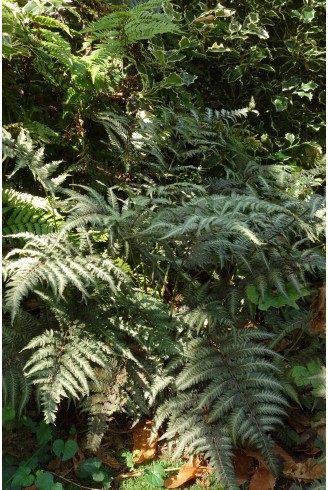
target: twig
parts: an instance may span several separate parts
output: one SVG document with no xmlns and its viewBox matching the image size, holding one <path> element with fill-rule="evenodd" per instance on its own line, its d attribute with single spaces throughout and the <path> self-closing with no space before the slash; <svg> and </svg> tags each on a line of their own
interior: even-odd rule
<svg viewBox="0 0 328 490">
<path fill-rule="evenodd" d="M 115 480 L 125 479 L 128 478 L 141 476 L 144 473 L 141 471 L 134 471 L 136 472 L 124 473 L 123 473 L 114 478 L 116 479 Z M 163 470 L 166 472 L 180 471 L 181 467 L 178 467 L 174 468 L 167 468 Z M 206 467 L 199 467 L 199 469 L 208 468 Z"/>
<path fill-rule="evenodd" d="M 88 490 L 99 490 L 99 488 L 90 487 L 84 486 L 72 480 L 70 480 L 62 476 L 51 471 L 48 470 L 46 471 L 52 474 L 56 477 L 61 479 L 67 482 L 79 487 L 80 488 Z"/>
</svg>

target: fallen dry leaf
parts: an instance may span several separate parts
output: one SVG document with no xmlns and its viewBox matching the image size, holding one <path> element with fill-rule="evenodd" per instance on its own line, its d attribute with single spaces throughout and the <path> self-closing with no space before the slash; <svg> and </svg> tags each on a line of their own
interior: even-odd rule
<svg viewBox="0 0 328 490">
<path fill-rule="evenodd" d="M 289 455 L 286 451 L 276 444 L 275 443 L 274 449 L 274 453 L 278 456 L 280 456 L 283 460 L 283 471 L 291 467 L 296 464 L 296 462 L 293 457 Z"/>
<path fill-rule="evenodd" d="M 197 484 L 204 488 L 209 488 L 211 484 L 209 480 L 206 480 L 199 478 L 196 479 L 196 484 Z"/>
<path fill-rule="evenodd" d="M 254 473 L 255 469 L 254 468 L 254 462 L 253 457 L 249 456 L 241 449 L 237 449 L 233 451 L 233 463 L 235 471 L 236 478 L 239 485 L 243 484 L 250 479 L 250 478 Z"/>
<path fill-rule="evenodd" d="M 199 23 L 206 22 L 204 23 L 210 22 L 214 22 L 212 21 L 216 18 L 215 17 L 214 15 L 209 15 L 207 16 L 201 17 L 194 20 L 195 23 Z"/>
<path fill-rule="evenodd" d="M 317 447 L 312 448 L 310 451 L 308 451 L 309 456 L 310 455 L 315 455 L 321 453 L 321 449 Z"/>
<path fill-rule="evenodd" d="M 197 474 L 200 470 L 200 461 L 198 457 L 194 457 L 192 463 L 188 463 L 181 467 L 178 474 L 166 479 L 164 482 L 164 488 L 174 489 L 179 487 L 188 481 L 195 478 Z"/>
<path fill-rule="evenodd" d="M 270 470 L 262 466 L 261 466 L 256 469 L 254 474 L 251 479 L 250 483 L 249 490 L 274 490 L 276 479 Z"/>
<path fill-rule="evenodd" d="M 308 417 L 299 409 L 297 408 L 293 408 L 289 414 L 288 420 L 288 424 L 299 434 L 303 432 L 309 427 L 310 427 L 310 421 Z"/>
<path fill-rule="evenodd" d="M 317 464 L 316 459 L 310 459 L 300 462 L 295 461 L 286 451 L 276 444 L 274 448 L 274 453 L 282 458 L 283 462 L 283 466 L 282 473 L 284 477 L 291 479 L 295 479 L 303 481 L 307 483 L 322 477 L 325 473 L 325 464 Z M 248 449 L 243 450 L 247 456 L 251 456 L 259 461 L 260 465 L 252 477 L 249 490 L 264 490 L 271 489 L 271 486 L 266 486 L 260 481 L 265 482 L 265 485 L 272 485 L 274 477 L 268 467 L 260 453 L 256 451 Z"/>
<path fill-rule="evenodd" d="M 75 473 L 77 469 L 79 464 L 84 461 L 85 461 L 85 457 L 84 454 L 80 448 L 79 446 L 78 448 L 77 455 L 73 456 L 73 466 Z"/>
<path fill-rule="evenodd" d="M 322 419 L 314 423 L 314 426 L 316 429 L 318 436 L 322 437 L 323 441 L 326 442 L 326 420 L 324 419 Z"/>
<path fill-rule="evenodd" d="M 48 466 L 47 464 L 47 469 L 52 470 L 50 471 L 55 471 L 59 469 L 61 464 L 61 460 L 58 456 L 57 458 L 49 462 Z"/>
<path fill-rule="evenodd" d="M 121 464 L 113 457 L 107 454 L 100 450 L 99 449 L 96 455 L 99 460 L 104 464 L 114 469 L 118 469 L 117 470 L 121 468 Z"/>
<path fill-rule="evenodd" d="M 325 474 L 326 466 L 325 464 L 317 464 L 315 459 L 308 459 L 301 462 L 296 463 L 291 467 L 283 470 L 283 475 L 288 478 L 301 480 L 307 483 L 320 478 Z"/>
<path fill-rule="evenodd" d="M 24 490 L 37 490 L 37 489 L 36 485 L 31 485 L 33 486 L 24 487 Z"/>
<path fill-rule="evenodd" d="M 261 454 L 257 451 L 249 449 L 245 449 L 244 451 L 247 456 L 254 458 L 258 461 L 259 461 L 260 465 L 268 469 L 269 469 L 266 463 Z"/>
<path fill-rule="evenodd" d="M 286 451 L 276 444 L 275 443 L 274 449 L 274 453 L 282 458 L 284 467 L 288 468 L 296 464 L 296 462 Z M 254 458 L 258 460 L 261 466 L 267 469 L 269 469 L 269 468 L 262 455 L 257 451 L 249 449 L 245 449 L 244 451 L 246 455 Z"/>
<path fill-rule="evenodd" d="M 297 445 L 293 447 L 294 451 L 301 452 L 307 452 L 313 448 L 314 446 L 315 441 L 317 438 L 317 433 L 316 429 L 312 428 L 308 429 L 300 435 L 300 443 Z"/>
<path fill-rule="evenodd" d="M 150 444 L 150 439 L 152 435 L 152 422 L 153 421 L 149 420 L 143 423 L 142 423 L 134 430 L 133 434 L 133 438 L 134 442 L 133 451 L 140 451 L 134 458 L 134 463 L 139 464 L 152 459 L 156 456 L 158 438 L 157 434 Z"/>
</svg>

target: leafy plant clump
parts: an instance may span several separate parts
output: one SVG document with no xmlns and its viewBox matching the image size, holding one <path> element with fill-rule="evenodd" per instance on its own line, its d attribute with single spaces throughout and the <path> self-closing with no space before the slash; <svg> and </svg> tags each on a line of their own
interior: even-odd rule
<svg viewBox="0 0 328 490">
<path fill-rule="evenodd" d="M 320 1 L 287 3 L 283 0 L 219 4 L 180 0 L 114 1 L 23 0 L 3 3 L 4 126 L 3 131 L 3 273 L 4 277 L 3 326 L 3 422 L 5 430 L 5 489 L 33 486 L 56 490 L 75 484 L 127 488 L 177 488 L 207 472 L 209 477 L 194 484 L 229 490 L 261 480 L 282 489 L 305 484 L 322 485 L 324 454 L 323 422 L 324 418 L 325 273 L 324 222 L 325 146 L 324 119 L 324 4 Z M 165 445 L 177 460 L 190 459 L 183 471 L 170 477 L 160 459 L 142 469 Z M 139 439 L 128 440 L 105 457 L 109 434 L 121 423 Z M 29 433 L 29 453 L 13 459 L 10 448 L 17 435 Z M 192 466 L 197 456 L 204 463 Z"/>
</svg>

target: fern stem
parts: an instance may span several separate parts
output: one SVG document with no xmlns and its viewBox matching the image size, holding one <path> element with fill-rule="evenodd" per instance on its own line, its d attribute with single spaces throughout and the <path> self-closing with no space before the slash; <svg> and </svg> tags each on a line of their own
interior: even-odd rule
<svg viewBox="0 0 328 490">
<path fill-rule="evenodd" d="M 273 340 L 269 346 L 269 348 L 273 349 L 281 340 L 283 338 L 287 335 L 288 331 L 288 327 L 287 327 Z M 301 325 L 304 324 L 304 319 L 302 319 L 297 321 L 296 320 L 295 324 L 300 323 Z M 289 351 L 288 349 L 287 353 Z M 302 331 L 303 333 L 303 330 Z M 293 348 L 293 345 L 292 346 Z"/>
<path fill-rule="evenodd" d="M 299 342 L 303 335 L 304 331 L 303 328 L 296 336 L 295 340 L 294 341 L 290 347 L 285 351 L 285 355 L 287 354 L 295 348 Z"/>
</svg>

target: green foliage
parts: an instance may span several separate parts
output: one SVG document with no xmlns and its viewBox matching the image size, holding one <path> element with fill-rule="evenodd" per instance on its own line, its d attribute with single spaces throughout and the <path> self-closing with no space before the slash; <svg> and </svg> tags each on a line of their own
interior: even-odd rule
<svg viewBox="0 0 328 490">
<path fill-rule="evenodd" d="M 323 2 L 315 0 L 310 4 L 245 0 L 237 9 L 233 2 L 212 6 L 194 1 L 82 2 L 30 0 L 3 4 L 3 90 L 4 94 L 3 167 L 4 264 L 3 393 L 5 427 L 21 423 L 33 392 L 45 420 L 32 428 L 38 443 L 47 448 L 62 406 L 73 401 L 87 428 L 86 447 L 96 453 L 111 420 L 122 412 L 134 423 L 144 416 L 156 418 L 158 428 L 168 419 L 165 437 L 176 441 L 176 454 L 200 452 L 209 458 L 225 488 L 237 488 L 231 454 L 233 447 L 251 446 L 259 451 L 277 477 L 280 469 L 272 450 L 275 437 L 283 436 L 288 397 L 302 409 L 321 414 L 324 370 L 321 362 L 323 335 L 310 333 L 310 303 L 324 276 L 324 72 L 324 47 Z M 37 462 L 10 465 L 12 483 L 59 490 L 62 486 Z M 110 478 L 97 458 L 79 464 L 80 477 L 110 485 Z M 61 436 L 53 444 L 54 454 L 67 461 L 76 453 L 76 443 Z M 162 484 L 164 475 L 157 463 L 142 475 L 143 486 Z"/>
<path fill-rule="evenodd" d="M 112 352 L 106 345 L 83 332 L 83 326 L 78 324 L 67 325 L 66 330 L 60 332 L 48 331 L 29 342 L 25 349 L 33 349 L 34 352 L 25 366 L 25 372 L 27 377 L 40 385 L 41 398 L 46 422 L 50 423 L 55 421 L 55 413 L 61 398 L 70 396 L 77 399 L 88 392 L 88 379 L 95 379 L 95 374 L 92 368 L 92 363 L 105 367 L 107 363 L 106 354 Z"/>
<path fill-rule="evenodd" d="M 82 479 L 89 478 L 91 477 L 94 482 L 101 482 L 104 488 L 109 488 L 110 482 L 111 480 L 106 473 L 100 460 L 96 458 L 89 458 L 79 464 L 77 468 L 77 476 Z"/>
<path fill-rule="evenodd" d="M 166 474 L 164 468 L 158 463 L 152 463 L 154 464 L 150 467 L 145 469 L 145 473 L 144 471 L 146 481 L 150 483 L 153 486 L 157 487 L 161 487 L 164 485 L 164 481 Z"/>
<path fill-rule="evenodd" d="M 13 238 L 9 235 L 15 235 L 22 232 L 27 232 L 39 235 L 53 232 L 59 227 L 62 222 L 62 218 L 47 199 L 40 197 L 18 192 L 11 188 L 4 188 L 2 197 L 3 209 L 3 233 L 5 236 L 5 243 L 13 245 Z"/>
<path fill-rule="evenodd" d="M 60 439 L 57 439 L 53 444 L 53 451 L 57 456 L 61 457 L 62 461 L 65 461 L 73 457 L 76 453 L 78 449 L 78 446 L 75 440 L 69 440 L 64 443 L 64 441 Z"/>
<path fill-rule="evenodd" d="M 125 458 L 127 468 L 128 468 L 131 472 L 135 470 L 134 463 L 134 461 L 133 461 L 136 455 L 140 453 L 140 450 L 135 450 L 132 452 L 128 452 L 130 451 L 124 452 L 120 455 Z"/>
<path fill-rule="evenodd" d="M 161 425 L 165 419 L 170 418 L 165 438 L 178 438 L 175 454 L 177 458 L 187 446 L 189 451 L 202 452 L 209 458 L 221 480 L 229 488 L 237 488 L 234 478 L 232 464 L 229 460 L 233 445 L 240 444 L 257 448 L 262 454 L 266 462 L 273 472 L 277 473 L 277 464 L 272 453 L 272 442 L 269 435 L 273 428 L 281 423 L 281 416 L 285 413 L 286 402 L 282 394 L 280 384 L 274 376 L 275 368 L 274 364 L 268 360 L 275 354 L 258 342 L 266 338 L 265 334 L 258 332 L 235 331 L 229 334 L 197 338 L 188 344 L 186 352 L 186 363 L 176 381 L 177 395 L 163 404 L 158 410 L 157 428 Z"/>
</svg>

